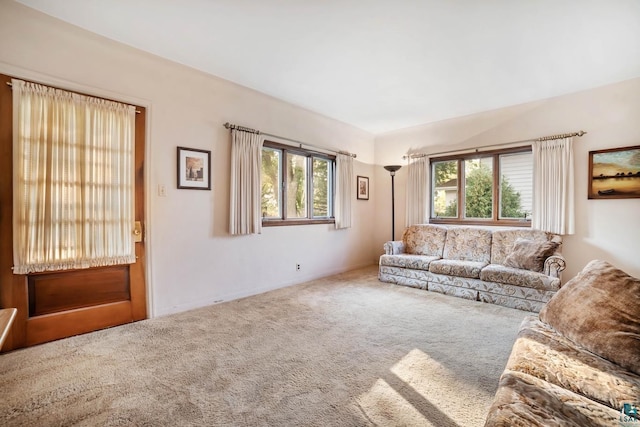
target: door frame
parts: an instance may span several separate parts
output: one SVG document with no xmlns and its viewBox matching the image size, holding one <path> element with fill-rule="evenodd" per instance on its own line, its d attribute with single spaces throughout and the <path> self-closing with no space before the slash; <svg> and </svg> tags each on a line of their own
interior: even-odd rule
<svg viewBox="0 0 640 427">
<path fill-rule="evenodd" d="M 137 262 L 142 264 L 138 274 L 142 274 L 144 283 L 144 295 L 137 293 L 136 297 L 144 299 L 144 310 L 133 310 L 133 321 L 141 320 L 152 317 L 153 309 L 153 297 L 151 278 L 151 268 L 148 226 L 150 222 L 150 197 L 149 186 L 150 170 L 149 166 L 150 154 L 148 139 L 150 124 L 148 119 L 149 107 L 148 102 L 95 88 L 57 79 L 15 67 L 8 67 L 0 62 L 0 67 L 2 91 L 12 89 L 6 84 L 5 77 L 13 77 L 94 97 L 98 97 L 136 106 L 136 110 L 143 110 L 142 123 L 139 122 L 140 115 L 136 113 L 136 139 L 143 138 L 144 142 L 141 149 L 136 143 L 135 162 L 137 180 L 139 176 L 143 180 L 142 191 L 142 206 L 136 205 L 136 218 L 143 220 L 143 248 L 140 254 L 140 245 L 136 244 L 136 254 Z M 15 275 L 1 265 L 3 271 L 0 274 L 0 307 L 7 306 L 6 301 L 15 300 L 23 307 L 28 307 L 29 302 L 27 292 L 19 292 L 25 295 L 17 299 L 14 290 L 26 286 L 27 276 Z M 12 329 L 3 347 L 5 351 L 35 344 L 32 339 L 27 340 L 27 331 L 28 311 L 19 309 Z M 0 127 L 3 133 L 0 138 L 6 138 L 5 132 L 12 132 L 12 117 L 0 109 Z M 12 239 L 0 239 L 0 260 L 9 251 L 12 264 Z M 124 308 L 122 303 L 112 303 L 100 308 L 106 312 L 119 313 Z M 12 153 L 12 144 L 0 144 L 0 155 L 4 156 Z M 8 214 L 12 218 L 12 205 L 0 207 L 0 225 L 2 217 Z M 62 316 L 62 321 L 67 323 L 76 321 L 76 313 L 70 312 Z M 4 181 L 7 175 L 12 182 L 10 171 L 0 171 L 0 176 Z M 103 324 L 95 326 L 99 329 L 116 325 Z M 140 172 L 137 168 L 140 161 L 142 166 Z M 78 333 L 84 333 L 83 328 L 78 328 Z"/>
</svg>

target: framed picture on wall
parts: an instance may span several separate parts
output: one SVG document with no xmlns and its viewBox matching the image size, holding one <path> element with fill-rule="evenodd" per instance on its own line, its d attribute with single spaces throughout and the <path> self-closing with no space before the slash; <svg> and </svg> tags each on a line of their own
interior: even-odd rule
<svg viewBox="0 0 640 427">
<path fill-rule="evenodd" d="M 177 147 L 177 189 L 188 189 L 211 190 L 211 173 L 210 169 L 211 161 L 211 152 L 206 150 L 202 150 L 183 147 Z"/>
<path fill-rule="evenodd" d="M 594 151 L 589 152 L 589 180 L 588 199 L 610 199 L 633 198 L 640 198 L 640 146 L 627 147 Z"/>
<path fill-rule="evenodd" d="M 357 176 L 357 199 L 362 200 L 369 200 L 369 178 L 367 177 L 361 176 Z"/>
</svg>

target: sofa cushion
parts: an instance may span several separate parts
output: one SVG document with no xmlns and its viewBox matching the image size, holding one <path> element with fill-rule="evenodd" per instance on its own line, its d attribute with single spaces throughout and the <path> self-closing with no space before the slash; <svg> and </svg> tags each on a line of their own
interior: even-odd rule
<svg viewBox="0 0 640 427">
<path fill-rule="evenodd" d="M 560 279 L 551 277 L 544 274 L 532 271 L 495 264 L 490 264 L 483 268 L 480 274 L 480 279 L 489 282 L 501 283 L 542 290 L 557 291 L 560 287 Z"/>
<path fill-rule="evenodd" d="M 485 427 L 606 427 L 619 426 L 620 412 L 582 396 L 535 377 L 515 371 L 505 370 L 500 379 L 499 386 L 485 423 Z"/>
<path fill-rule="evenodd" d="M 399 254 L 397 255 L 382 255 L 380 258 L 380 265 L 389 266 L 400 267 L 412 269 L 424 270 L 428 271 L 431 261 L 439 259 L 438 257 L 419 255 Z"/>
<path fill-rule="evenodd" d="M 557 242 L 549 241 L 541 241 L 518 238 L 514 243 L 510 254 L 504 259 L 504 266 L 529 270 L 536 272 L 543 272 L 545 259 L 554 254 L 559 245 Z"/>
<path fill-rule="evenodd" d="M 528 316 L 522 323 L 517 339 L 513 347 L 506 369 L 526 373 L 601 403 L 618 410 L 622 408 L 623 403 L 634 401 L 640 396 L 640 377 L 625 369 L 580 347 L 558 333 L 535 316 Z"/>
<path fill-rule="evenodd" d="M 471 278 L 479 279 L 482 268 L 488 264 L 484 262 L 466 261 L 447 259 L 438 260 L 432 261 L 429 266 L 429 271 L 433 273 L 442 274 L 452 276 Z"/>
<path fill-rule="evenodd" d="M 433 256 L 440 258 L 442 257 L 445 241 L 447 231 L 446 227 L 437 225 L 421 224 L 419 225 L 412 225 L 405 230 L 402 239 L 405 246 L 405 253 L 410 254 Z"/>
<path fill-rule="evenodd" d="M 450 260 L 458 260 L 479 262 L 488 264 L 490 260 L 491 250 L 491 230 L 471 227 L 452 227 L 447 230 L 446 239 L 442 258 Z"/>
<path fill-rule="evenodd" d="M 540 319 L 574 342 L 592 352 L 640 375 L 640 280 L 630 276 L 605 261 L 595 260 L 587 264 L 583 270 L 561 288 L 540 312 Z"/>
<path fill-rule="evenodd" d="M 543 231 L 531 229 L 511 229 L 507 230 L 496 230 L 492 233 L 491 254 L 491 264 L 503 264 L 508 255 L 510 254 L 515 242 L 518 238 L 544 242 L 547 241 L 553 241 L 561 244 L 561 236 L 548 233 Z"/>
</svg>

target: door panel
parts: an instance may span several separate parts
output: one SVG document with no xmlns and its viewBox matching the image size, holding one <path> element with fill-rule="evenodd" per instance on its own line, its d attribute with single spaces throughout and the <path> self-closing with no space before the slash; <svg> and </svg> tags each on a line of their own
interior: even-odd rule
<svg viewBox="0 0 640 427">
<path fill-rule="evenodd" d="M 6 83 L 12 79 L 0 74 L 0 308 L 16 307 L 18 311 L 10 333 L 3 347 L 4 351 L 32 345 L 147 318 L 145 274 L 145 250 L 144 241 L 135 244 L 136 263 L 128 265 L 94 268 L 62 272 L 51 272 L 23 275 L 13 275 L 11 269 L 13 264 L 12 241 L 12 100 L 11 88 Z M 135 152 L 135 220 L 143 222 L 145 217 L 144 194 L 144 165 L 146 113 L 144 108 L 136 107 Z"/>
<path fill-rule="evenodd" d="M 87 308 L 81 308 L 52 314 L 27 318 L 25 342 L 21 347 L 34 345 L 58 339 L 132 322 L 131 314 L 132 310 L 132 305 L 130 301 L 123 301 L 114 303 L 104 304 Z"/>
<path fill-rule="evenodd" d="M 119 301 L 126 301 L 130 299 L 129 284 L 129 269 L 126 265 L 65 272 L 45 273 L 28 275 L 29 318 L 43 315 Z"/>
</svg>

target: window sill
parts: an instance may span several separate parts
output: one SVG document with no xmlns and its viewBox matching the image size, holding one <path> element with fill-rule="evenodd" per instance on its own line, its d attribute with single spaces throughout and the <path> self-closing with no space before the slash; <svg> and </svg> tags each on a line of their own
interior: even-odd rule
<svg viewBox="0 0 640 427">
<path fill-rule="evenodd" d="M 265 227 L 290 226 L 304 225 L 327 224 L 335 224 L 335 218 L 325 218 L 321 219 L 292 219 L 288 220 L 270 219 L 262 219 L 262 226 Z"/>
<path fill-rule="evenodd" d="M 465 220 L 434 218 L 429 219 L 429 223 L 433 224 L 454 225 L 477 225 L 494 226 L 517 227 L 522 227 L 531 228 L 531 220 L 497 220 L 499 221 L 489 220 L 484 221 L 482 220 Z"/>
</svg>

